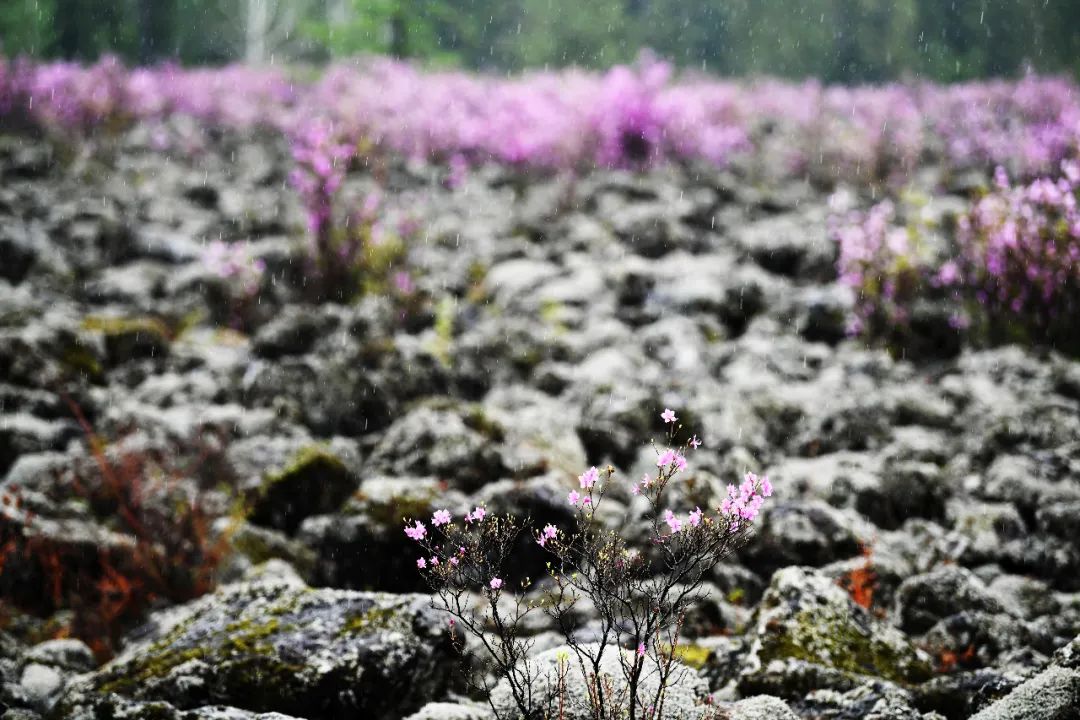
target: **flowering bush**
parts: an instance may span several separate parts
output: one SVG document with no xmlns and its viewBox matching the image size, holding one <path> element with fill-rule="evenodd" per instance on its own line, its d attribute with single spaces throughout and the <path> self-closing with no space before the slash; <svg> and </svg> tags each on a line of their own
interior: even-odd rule
<svg viewBox="0 0 1080 720">
<path fill-rule="evenodd" d="M 202 254 L 202 262 L 208 270 L 224 280 L 226 296 L 225 301 L 230 314 L 229 323 L 238 329 L 246 327 L 249 323 L 252 306 L 257 300 L 265 272 L 265 262 L 260 258 L 252 257 L 250 246 L 247 242 L 229 243 L 219 240 L 208 243 Z"/>
<path fill-rule="evenodd" d="M 1080 213 L 1076 210 L 1080 167 L 1065 162 L 1062 177 L 1037 179 L 1027 185 L 1013 186 L 1003 168 L 996 170 L 993 188 L 975 201 L 969 210 L 958 218 L 954 237 L 931 243 L 932 228 L 916 220 L 900 226 L 893 201 L 884 201 L 863 212 L 837 213 L 831 220 L 831 233 L 839 246 L 838 269 L 840 281 L 856 291 L 855 315 L 851 323 L 852 332 L 882 338 L 899 347 L 911 341 L 913 313 L 920 303 L 938 300 L 952 305 L 948 323 L 957 331 L 966 330 L 974 339 L 989 342 L 1013 341 L 1046 343 L 1073 354 L 1080 352 L 1080 335 L 1073 320 L 1080 309 Z"/>
<path fill-rule="evenodd" d="M 957 237 L 960 252 L 957 261 L 941 269 L 942 279 L 962 287 L 973 295 L 992 339 L 1032 340 L 1059 345 L 1064 350 L 1075 353 L 1080 351 L 1080 333 L 1075 322 L 1080 309 L 1080 213 L 1077 209 L 1077 193 L 1080 188 L 1080 165 L 1070 162 L 1064 164 L 1062 177 L 1037 179 L 1029 185 L 1013 187 L 1000 167 L 995 176 L 995 188 L 976 202 L 969 213 L 959 219 Z"/>
<path fill-rule="evenodd" d="M 621 533 L 598 522 L 598 510 L 616 483 L 614 468 L 590 468 L 578 477 L 578 486 L 566 496 L 574 511 L 574 526 L 565 530 L 549 523 L 534 526 L 529 519 L 493 515 L 479 505 L 457 522 L 448 510 L 436 510 L 428 525 L 418 519 L 408 519 L 404 532 L 422 549 L 416 563 L 433 589 L 437 603 L 450 614 L 450 632 L 460 628 L 476 636 L 484 653 L 512 696 L 514 708 L 511 716 L 491 702 L 497 717 L 556 718 L 567 703 L 585 707 L 592 718 L 664 718 L 665 692 L 681 672 L 676 661 L 685 612 L 697 598 L 708 572 L 746 539 L 748 530 L 773 490 L 768 478 L 748 473 L 740 486 L 728 486 L 726 497 L 713 510 L 669 508 L 665 492 L 687 468 L 686 453 L 701 445 L 696 436 L 685 447 L 657 449 L 656 470 L 626 488 L 643 510 L 649 526 L 647 547 L 632 547 Z M 522 635 L 521 622 L 534 611 L 547 615 L 567 642 L 567 661 L 577 667 L 586 680 L 587 698 L 565 698 L 567 663 L 559 663 L 561 677 L 545 677 L 545 670 L 529 655 L 533 643 Z M 541 580 L 524 579 L 514 588 L 508 579 L 521 536 L 528 535 L 549 554 L 549 576 Z M 599 614 L 599 628 L 586 640 L 575 632 L 577 606 L 588 602 Z M 668 442 L 675 438 L 677 418 L 670 409 L 661 416 L 669 426 Z M 614 654 L 621 669 L 621 679 L 604 672 Z M 493 687 L 481 687 L 489 696 Z"/>
<path fill-rule="evenodd" d="M 835 215 L 830 220 L 830 233 L 838 245 L 837 268 L 840 282 L 855 292 L 854 316 L 849 323 L 849 332 L 884 338 L 892 343 L 903 344 L 907 343 L 915 304 L 933 293 L 936 257 L 925 241 L 926 228 L 915 222 L 904 225 L 898 224 L 896 206 L 892 201 L 887 200 L 875 205 L 865 212 L 856 211 Z"/>
<path fill-rule="evenodd" d="M 903 179 L 916 161 L 927 156 L 956 169 L 1004 167 L 1024 179 L 1049 172 L 1080 149 L 1080 94 L 1071 80 L 1027 76 L 1016 82 L 999 81 L 941 86 L 924 83 L 844 88 L 766 80 L 738 83 L 693 74 L 675 75 L 668 64 L 645 56 L 638 63 L 599 74 L 578 71 L 532 72 L 508 79 L 453 71 L 426 72 L 390 59 L 330 67 L 315 83 L 294 83 L 282 71 L 237 66 L 214 69 L 183 69 L 172 65 L 128 70 L 109 57 L 94 65 L 0 61 L 0 125 L 29 125 L 76 137 L 145 120 L 163 127 L 171 117 L 189 117 L 205 127 L 248 130 L 259 127 L 289 134 L 313 121 L 335 127 L 340 137 L 364 138 L 373 149 L 452 166 L 455 178 L 468 166 L 492 161 L 518 168 L 563 171 L 607 167 L 640 167 L 659 162 L 704 161 L 721 167 L 738 160 L 779 157 L 779 173 L 801 178 L 808 173 L 822 182 Z"/>
</svg>

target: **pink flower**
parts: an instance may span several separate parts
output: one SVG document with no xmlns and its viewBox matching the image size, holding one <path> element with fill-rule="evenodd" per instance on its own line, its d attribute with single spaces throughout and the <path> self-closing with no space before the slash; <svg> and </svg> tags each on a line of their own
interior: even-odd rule
<svg viewBox="0 0 1080 720">
<path fill-rule="evenodd" d="M 467 523 L 475 521 L 478 522 L 482 521 L 486 516 L 487 512 L 485 508 L 481 506 L 477 506 L 471 512 L 466 515 L 465 520 Z"/>
<path fill-rule="evenodd" d="M 670 509 L 666 509 L 664 516 L 664 520 L 668 525 L 673 533 L 677 533 L 681 531 L 682 527 L 682 522 Z"/>
<path fill-rule="evenodd" d="M 450 513 L 444 509 L 435 512 L 432 518 L 432 524 L 437 527 L 443 525 L 449 524 L 452 518 Z"/>
<path fill-rule="evenodd" d="M 451 565 L 456 567 L 459 563 L 459 561 L 458 557 L 451 557 L 449 561 Z"/>
<path fill-rule="evenodd" d="M 427 534 L 426 527 L 421 522 L 416 521 L 414 527 L 405 527 L 405 532 L 408 537 L 414 540 L 419 541 L 423 539 Z"/>
<path fill-rule="evenodd" d="M 584 473 L 578 477 L 582 489 L 591 489 L 599 478 L 599 472 L 596 467 L 592 467 Z"/>
<path fill-rule="evenodd" d="M 767 475 L 761 479 L 760 486 L 760 492 L 761 496 L 766 497 L 771 497 L 773 493 L 773 487 Z"/>
<path fill-rule="evenodd" d="M 689 444 L 695 449 L 699 448 L 702 443 L 700 439 L 695 435 L 694 435 Z"/>
<path fill-rule="evenodd" d="M 702 518 L 703 514 L 699 507 L 695 507 L 694 511 L 690 512 L 688 518 L 690 526 L 697 527 L 700 525 Z"/>
<path fill-rule="evenodd" d="M 577 506 L 581 497 L 577 491 L 570 491 L 568 494 L 568 499 L 570 505 Z"/>
<path fill-rule="evenodd" d="M 677 418 L 673 410 L 667 407 L 661 415 L 662 420 L 666 423 L 672 424 L 676 422 Z"/>
<path fill-rule="evenodd" d="M 670 466 L 674 466 L 674 472 L 678 472 L 683 470 L 687 467 L 687 462 L 684 456 L 673 450 L 667 448 L 660 456 L 657 462 L 658 468 L 665 468 Z"/>
<path fill-rule="evenodd" d="M 503 584 L 503 579 L 497 578 L 492 578 L 489 584 L 492 590 L 500 590 Z"/>
<path fill-rule="evenodd" d="M 427 565 L 426 559 L 422 557 L 417 559 L 416 563 L 418 568 L 420 569 L 424 569 Z"/>
<path fill-rule="evenodd" d="M 632 486 L 630 491 L 632 495 L 636 496 L 639 495 L 640 491 L 640 486 L 636 484 Z"/>
<path fill-rule="evenodd" d="M 429 561 L 431 565 L 437 567 L 439 564 L 439 558 L 436 556 L 432 556 Z"/>
<path fill-rule="evenodd" d="M 543 537 L 549 539 L 553 539 L 557 537 L 558 533 L 558 529 L 552 524 L 547 524 L 543 529 Z"/>
<path fill-rule="evenodd" d="M 640 642 L 637 648 L 637 657 L 644 657 L 646 650 L 644 642 Z"/>
</svg>

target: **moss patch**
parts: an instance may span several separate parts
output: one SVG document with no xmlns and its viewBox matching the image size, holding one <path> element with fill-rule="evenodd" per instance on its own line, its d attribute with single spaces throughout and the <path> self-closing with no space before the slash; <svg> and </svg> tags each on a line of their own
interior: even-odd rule
<svg viewBox="0 0 1080 720">
<path fill-rule="evenodd" d="M 262 483 L 252 502 L 250 519 L 253 523 L 273 527 L 292 534 L 306 516 L 336 511 L 354 490 L 356 481 L 343 461 L 324 445 L 314 444 L 299 449 L 282 469 L 265 475 Z"/>
<path fill-rule="evenodd" d="M 348 617 L 340 630 L 339 635 L 350 635 L 365 634 L 377 630 L 387 629 L 400 622 L 399 614 L 396 608 L 374 606 L 365 612 Z"/>
<path fill-rule="evenodd" d="M 921 682 L 932 676 L 932 670 L 929 664 L 918 657 L 912 648 L 883 640 L 869 627 L 863 628 L 849 616 L 831 608 L 821 607 L 798 612 L 780 631 L 767 633 L 763 636 L 760 658 L 764 665 L 775 659 L 798 659 L 852 673 L 875 676 L 899 683 Z"/>
<path fill-rule="evenodd" d="M 696 670 L 702 669 L 706 664 L 711 654 L 710 649 L 694 644 L 686 644 L 675 647 L 675 657 L 684 664 Z"/>
</svg>

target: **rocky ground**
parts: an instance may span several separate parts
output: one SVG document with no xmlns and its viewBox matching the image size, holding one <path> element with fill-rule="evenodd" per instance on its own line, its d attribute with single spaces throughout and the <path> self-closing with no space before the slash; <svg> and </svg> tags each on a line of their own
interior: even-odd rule
<svg viewBox="0 0 1080 720">
<path fill-rule="evenodd" d="M 826 236 L 827 193 L 803 183 L 756 185 L 736 173 L 680 168 L 527 181 L 496 168 L 479 169 L 452 191 L 437 168 L 396 164 L 382 176 L 383 212 L 418 224 L 407 262 L 418 288 L 412 299 L 373 293 L 352 304 L 305 305 L 303 218 L 286 181 L 288 153 L 278 140 L 218 138 L 213 151 L 186 157 L 154 151 L 137 131 L 91 157 L 24 138 L 0 140 L 0 471 L 4 491 L 0 702 L 7 718 L 484 718 L 486 710 L 469 699 L 443 621 L 428 606 L 401 519 L 446 506 L 456 514 L 476 505 L 566 523 L 565 494 L 583 468 L 610 462 L 631 479 L 654 463 L 649 439 L 662 437 L 659 411 L 670 406 L 703 441 L 682 497 L 711 506 L 748 469 L 769 474 L 777 490 L 749 545 L 716 572 L 685 630 L 693 693 L 709 694 L 735 718 L 1079 718 L 1080 700 L 1080 363 L 1045 351 L 1011 346 L 908 361 L 845 335 L 852 298 L 834 280 L 834 248 Z M 249 241 L 268 269 L 260 294 L 238 314 L 226 283 L 200 260 L 203 244 L 217 238 Z M 217 590 L 187 574 L 142 593 L 149 621 L 134 607 L 141 549 L 165 545 L 170 573 L 185 559 L 211 566 Z M 941 219 L 963 207 L 967 178 L 944 181 L 927 167 L 918 179 Z M 77 623 L 80 596 L 126 632 L 122 642 L 95 642 Z M 117 468 L 160 490 L 138 503 L 109 484 Z M 640 510 L 624 492 L 606 521 L 631 528 Z M 552 629 L 536 624 L 537 653 L 557 646 Z M 348 184 L 358 195 L 376 187 L 371 176 L 357 171 Z M 537 575 L 544 557 L 525 550 L 519 571 Z M 117 516 L 132 504 L 157 526 Z M 87 443 L 89 427 L 106 445 Z"/>
</svg>

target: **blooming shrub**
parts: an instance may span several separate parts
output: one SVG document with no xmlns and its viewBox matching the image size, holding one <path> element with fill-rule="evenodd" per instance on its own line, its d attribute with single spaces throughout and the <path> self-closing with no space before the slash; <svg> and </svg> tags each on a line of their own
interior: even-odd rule
<svg viewBox="0 0 1080 720">
<path fill-rule="evenodd" d="M 910 327 L 915 303 L 931 295 L 935 287 L 933 281 L 937 259 L 925 241 L 926 229 L 917 222 L 899 225 L 895 203 L 887 200 L 873 206 L 866 212 L 854 211 L 833 216 L 830 220 L 830 233 L 838 245 L 837 269 L 840 283 L 853 289 L 855 296 L 854 316 L 849 323 L 849 332 L 884 338 L 891 343 L 901 345 L 909 341 Z"/>
<path fill-rule="evenodd" d="M 1080 332 L 1076 320 L 1080 311 L 1080 213 L 1077 209 L 1077 193 L 1080 188 L 1080 166 L 1070 162 L 1064 164 L 1062 177 L 1040 178 L 1028 185 L 1012 186 L 1005 172 L 999 168 L 995 178 L 995 188 L 976 202 L 969 213 L 959 219 L 957 236 L 959 252 L 955 270 L 950 267 L 942 268 L 946 279 L 960 285 L 973 295 L 992 339 L 1035 341 L 1056 345 L 1072 353 L 1080 352 Z"/>
<path fill-rule="evenodd" d="M 1080 213 L 1076 210 L 1080 167 L 1065 162 L 1061 177 L 1037 179 L 1027 185 L 1012 186 L 1004 169 L 996 170 L 993 188 L 974 201 L 969 210 L 957 219 L 955 235 L 936 245 L 929 241 L 933 230 L 917 220 L 900 226 L 893 201 L 884 201 L 863 212 L 837 213 L 831 220 L 831 234 L 839 245 L 838 270 L 840 281 L 856 292 L 855 314 L 851 324 L 851 331 L 882 339 L 900 348 L 913 340 L 912 318 L 919 303 L 941 301 L 951 304 L 949 323 L 956 331 L 966 331 L 975 341 L 994 343 L 1011 341 L 1045 343 L 1073 354 L 1080 352 L 1080 335 L 1074 319 L 1080 310 Z"/>
<path fill-rule="evenodd" d="M 314 82 L 299 85 L 277 70 L 236 66 L 214 69 L 185 69 L 170 65 L 128 70 L 109 57 L 92 66 L 0 60 L 0 126 L 37 126 L 58 135 L 81 136 L 146 120 L 162 129 L 171 117 L 186 117 L 209 129 L 267 129 L 287 135 L 315 120 L 333 126 L 341 137 L 363 139 L 380 152 L 447 164 L 459 178 L 463 168 L 490 161 L 522 169 L 577 171 L 598 167 L 640 167 L 659 162 L 706 162 L 720 167 L 751 158 L 775 160 L 781 177 L 811 177 L 822 182 L 901 180 L 919 159 L 940 160 L 953 169 L 1006 167 L 1017 177 L 1029 178 L 1048 173 L 1080 150 L 1080 93 L 1070 80 L 1027 76 L 1016 82 L 998 81 L 940 86 L 927 83 L 856 87 L 824 87 L 816 82 L 793 84 L 768 79 L 741 84 L 689 73 L 677 77 L 666 63 L 644 56 L 638 63 L 599 74 L 579 71 L 533 72 L 510 78 L 447 71 L 423 72 L 405 63 L 376 59 L 361 65 L 333 65 Z"/>
<path fill-rule="evenodd" d="M 627 486 L 644 512 L 649 529 L 646 548 L 633 548 L 618 530 L 606 527 L 596 519 L 600 507 L 616 482 L 614 467 L 586 469 L 566 498 L 574 510 L 574 526 L 565 530 L 550 523 L 533 527 L 531 520 L 490 513 L 478 506 L 457 522 L 447 509 L 435 512 L 428 527 L 421 519 L 407 519 L 405 531 L 421 551 L 416 563 L 433 589 L 435 602 L 448 612 L 451 633 L 461 630 L 474 634 L 496 673 L 509 688 L 515 707 L 512 717 L 532 718 L 557 717 L 565 702 L 585 703 L 592 718 L 664 718 L 665 691 L 675 679 L 683 619 L 711 569 L 742 543 L 772 488 L 768 478 L 748 473 L 739 487 L 729 485 L 726 498 L 713 510 L 669 508 L 665 492 L 687 468 L 686 453 L 701 444 L 695 436 L 685 447 L 657 449 L 656 471 Z M 522 621 L 534 611 L 547 615 L 569 646 L 568 661 L 580 669 L 588 685 L 588 698 L 567 698 L 557 689 L 565 687 L 565 676 L 550 678 L 530 656 L 532 642 L 522 635 Z M 514 552 L 522 535 L 528 535 L 549 554 L 549 576 L 542 580 L 525 579 L 515 588 L 507 580 L 515 561 Z M 588 602 L 599 614 L 599 628 L 586 640 L 575 633 L 577 605 Z M 618 683 L 600 670 L 616 655 L 623 676 Z M 669 426 L 668 442 L 675 438 L 677 418 L 670 409 L 661 416 Z M 480 687 L 490 697 L 492 686 Z"/>
<path fill-rule="evenodd" d="M 230 315 L 229 322 L 234 328 L 241 329 L 248 326 L 251 312 L 261 287 L 266 268 L 264 260 L 252 256 L 249 244 L 245 242 L 231 243 L 217 240 L 208 244 L 202 254 L 202 262 L 207 269 L 225 281 L 226 301 Z"/>
</svg>

